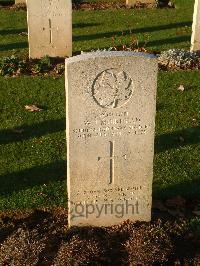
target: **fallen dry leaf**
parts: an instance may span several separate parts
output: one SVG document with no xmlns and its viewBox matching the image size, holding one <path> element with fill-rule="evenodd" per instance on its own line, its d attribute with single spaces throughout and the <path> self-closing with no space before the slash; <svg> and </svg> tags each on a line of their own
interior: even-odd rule
<svg viewBox="0 0 200 266">
<path fill-rule="evenodd" d="M 18 34 L 21 36 L 28 36 L 28 32 L 22 32 Z"/>
<path fill-rule="evenodd" d="M 40 108 L 35 105 L 25 105 L 25 109 L 31 112 L 39 112 L 43 110 L 43 109 Z"/>
<path fill-rule="evenodd" d="M 180 85 L 177 90 L 182 91 L 182 93 L 185 89 L 183 85 Z"/>
</svg>

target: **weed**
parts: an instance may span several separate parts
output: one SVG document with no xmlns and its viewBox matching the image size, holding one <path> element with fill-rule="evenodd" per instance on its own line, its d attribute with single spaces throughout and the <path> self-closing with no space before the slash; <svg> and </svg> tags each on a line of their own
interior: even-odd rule
<svg viewBox="0 0 200 266">
<path fill-rule="evenodd" d="M 26 61 L 19 58 L 14 55 L 10 56 L 12 57 L 3 57 L 0 61 L 0 74 L 1 76 L 14 75 L 18 75 L 22 73 L 26 72 Z"/>
<path fill-rule="evenodd" d="M 32 71 L 34 73 L 43 73 L 49 71 L 52 65 L 51 62 L 51 58 L 47 55 L 40 60 L 34 65 L 33 64 Z"/>
<path fill-rule="evenodd" d="M 196 238 L 200 238 L 200 218 L 194 218 L 190 220 L 189 225 L 189 226 L 194 233 Z"/>
</svg>

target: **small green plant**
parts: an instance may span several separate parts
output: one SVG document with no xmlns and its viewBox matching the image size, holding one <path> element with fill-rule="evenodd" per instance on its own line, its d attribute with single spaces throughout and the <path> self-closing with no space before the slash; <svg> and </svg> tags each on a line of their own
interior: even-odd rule
<svg viewBox="0 0 200 266">
<path fill-rule="evenodd" d="M 200 218 L 194 218 L 190 220 L 189 225 L 189 226 L 197 238 L 200 238 Z"/>
<path fill-rule="evenodd" d="M 34 71 L 32 72 L 39 74 L 37 73 L 41 73 L 49 71 L 52 65 L 51 62 L 51 58 L 47 55 L 40 60 L 34 65 L 32 70 Z"/>
<path fill-rule="evenodd" d="M 22 73 L 26 71 L 26 61 L 20 59 L 14 55 L 10 56 L 12 57 L 3 57 L 0 61 L 0 75 L 2 76 L 13 75 L 17 75 Z"/>
<path fill-rule="evenodd" d="M 148 37 L 146 34 L 145 39 L 146 39 L 144 43 L 140 43 L 137 37 L 132 34 L 131 30 L 130 29 L 129 38 L 127 41 L 126 35 L 125 37 L 122 31 L 122 35 L 119 37 L 113 36 L 112 39 L 112 46 L 113 50 L 128 51 L 141 52 L 145 52 L 147 51 L 145 47 L 147 45 L 148 41 Z"/>
<path fill-rule="evenodd" d="M 168 0 L 157 0 L 156 3 L 157 1 L 157 6 L 163 8 L 161 7 L 165 7 L 174 8 L 175 6 L 173 2 L 174 1 Z"/>
</svg>

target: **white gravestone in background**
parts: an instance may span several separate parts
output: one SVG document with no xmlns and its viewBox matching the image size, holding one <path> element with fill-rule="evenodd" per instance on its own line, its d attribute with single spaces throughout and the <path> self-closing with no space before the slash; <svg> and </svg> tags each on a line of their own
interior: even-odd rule
<svg viewBox="0 0 200 266">
<path fill-rule="evenodd" d="M 156 2 L 158 1 L 155 0 L 126 0 L 126 5 L 132 7 L 136 6 L 138 4 L 146 4 L 150 6 L 156 6 Z"/>
<path fill-rule="evenodd" d="M 71 0 L 27 0 L 27 13 L 28 27 L 29 49 L 29 58 L 40 58 L 46 55 L 53 57 L 60 57 L 71 56 L 72 52 L 72 11 Z"/>
<path fill-rule="evenodd" d="M 66 91 L 67 113 L 67 136 L 68 166 L 67 177 L 69 204 L 69 226 L 77 225 L 110 226 L 128 219 L 133 220 L 149 221 L 151 217 L 152 184 L 153 170 L 154 136 L 156 101 L 157 67 L 157 61 L 153 55 L 127 52 L 95 52 L 66 59 Z"/>
<path fill-rule="evenodd" d="M 15 0 L 15 4 L 26 4 L 26 0 Z"/>
<path fill-rule="evenodd" d="M 192 33 L 191 46 L 191 50 L 194 51 L 200 50 L 200 0 L 195 0 L 194 11 L 193 18 Z"/>
</svg>

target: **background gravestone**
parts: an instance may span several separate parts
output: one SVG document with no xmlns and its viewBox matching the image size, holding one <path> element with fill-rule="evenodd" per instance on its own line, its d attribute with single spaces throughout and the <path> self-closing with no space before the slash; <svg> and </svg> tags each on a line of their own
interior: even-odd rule
<svg viewBox="0 0 200 266">
<path fill-rule="evenodd" d="M 27 0 L 28 27 L 29 45 L 29 58 L 40 58 L 46 55 L 53 57 L 60 57 L 71 56 L 72 52 L 72 8 L 70 0 Z"/>
<path fill-rule="evenodd" d="M 155 0 L 126 0 L 126 5 L 132 7 L 133 7 L 138 4 L 146 4 L 152 6 L 156 6 L 157 1 Z"/>
<path fill-rule="evenodd" d="M 26 0 L 15 0 L 15 4 L 17 4 L 21 3 L 26 4 Z"/>
<path fill-rule="evenodd" d="M 195 0 L 194 11 L 193 18 L 192 33 L 191 46 L 191 50 L 194 51 L 200 50 L 200 0 Z"/>
<path fill-rule="evenodd" d="M 68 151 L 68 177 L 69 217 L 69 225 L 78 225 L 111 226 L 127 219 L 149 221 L 151 217 L 151 203 L 153 168 L 155 114 L 156 98 L 157 61 L 152 55 L 127 52 L 103 52 L 101 53 L 93 53 L 77 56 L 66 60 L 67 141 Z M 101 216 L 99 211 L 102 207 Z"/>
</svg>

